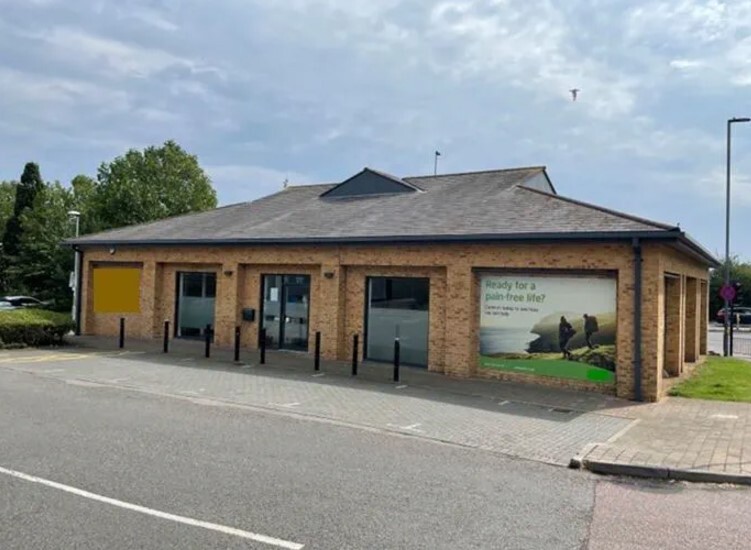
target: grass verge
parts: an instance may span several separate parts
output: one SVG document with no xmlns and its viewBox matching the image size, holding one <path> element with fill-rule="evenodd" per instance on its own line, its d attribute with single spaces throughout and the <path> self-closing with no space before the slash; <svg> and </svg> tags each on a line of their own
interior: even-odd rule
<svg viewBox="0 0 751 550">
<path fill-rule="evenodd" d="M 669 390 L 669 395 L 691 398 L 728 401 L 751 402 L 751 362 L 738 359 L 712 356 L 707 358 L 704 364 L 698 367 L 691 377 L 677 384 Z"/>
</svg>

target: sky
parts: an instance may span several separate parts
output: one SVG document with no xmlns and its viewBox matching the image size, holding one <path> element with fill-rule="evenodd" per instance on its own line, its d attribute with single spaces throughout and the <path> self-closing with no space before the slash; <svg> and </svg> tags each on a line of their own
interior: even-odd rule
<svg viewBox="0 0 751 550">
<path fill-rule="evenodd" d="M 751 116 L 751 0 L 606 0 L 81 0 L 0 0 L 0 179 L 18 179 L 26 161 L 38 161 L 45 179 L 67 182 L 79 172 L 95 176 L 98 165 L 128 151 L 173 139 L 197 157 L 216 187 L 221 205 L 249 200 L 280 190 L 286 178 L 291 184 L 342 181 L 367 165 L 400 176 L 432 174 L 434 150 L 441 150 L 439 172 L 457 172 L 544 164 L 560 194 L 678 225 L 713 252 L 724 253 L 726 121 L 729 117 Z M 751 260 L 751 124 L 733 126 L 732 252 Z M 568 90 L 581 89 L 575 102 Z"/>
</svg>

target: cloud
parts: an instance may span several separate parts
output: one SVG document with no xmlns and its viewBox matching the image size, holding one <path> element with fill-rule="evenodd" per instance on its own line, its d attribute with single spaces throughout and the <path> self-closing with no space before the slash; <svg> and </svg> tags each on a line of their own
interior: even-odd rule
<svg viewBox="0 0 751 550">
<path fill-rule="evenodd" d="M 134 7 L 124 10 L 119 10 L 120 17 L 124 19 L 132 19 L 161 31 L 174 32 L 178 30 L 179 26 L 175 23 L 167 19 L 165 15 L 156 10 L 143 7 Z"/>
<path fill-rule="evenodd" d="M 702 68 L 706 66 L 706 62 L 701 60 L 691 59 L 674 59 L 669 62 L 670 67 L 680 71 L 690 71 Z"/>
<path fill-rule="evenodd" d="M 218 69 L 181 57 L 160 49 L 144 47 L 96 35 L 80 29 L 65 27 L 54 27 L 45 31 L 21 33 L 25 37 L 45 43 L 49 47 L 48 54 L 69 63 L 81 65 L 108 75 L 143 78 L 150 77 L 171 68 L 185 69 L 193 73 L 204 72 L 213 72 L 222 73 Z"/>
<path fill-rule="evenodd" d="M 347 0 L 226 0 L 218 4 L 200 0 L 44 1 L 44 7 L 21 0 L 1 0 L 0 39 L 0 146 L 4 152 L 1 178 L 16 176 L 26 159 L 36 158 L 49 176 L 64 180 L 126 150 L 174 139 L 201 159 L 216 183 L 222 203 L 252 199 L 280 189 L 285 177 L 292 183 L 340 180 L 368 164 L 398 174 L 432 173 L 434 149 L 442 150 L 441 170 L 461 171 L 527 164 L 547 164 L 559 190 L 661 219 L 702 219 L 704 209 L 722 198 L 707 191 L 723 158 L 724 121 L 729 114 L 744 115 L 751 76 L 751 0 L 636 0 L 627 2 L 530 0 Z M 751 168 L 741 161 L 751 145 L 739 130 L 736 168 L 740 191 Z M 575 104 L 567 90 L 582 89 Z"/>
<path fill-rule="evenodd" d="M 205 171 L 209 174 L 217 190 L 220 204 L 228 204 L 247 201 L 282 190 L 285 180 L 290 185 L 300 185 L 312 182 L 308 176 L 291 171 L 285 171 L 262 166 L 235 164 L 226 164 L 224 165 L 210 165 L 204 166 Z"/>
<path fill-rule="evenodd" d="M 448 41 L 454 54 L 436 62 L 442 69 L 460 79 L 472 76 L 492 81 L 496 84 L 522 88 L 545 100 L 569 99 L 569 88 L 579 88 L 590 98 L 583 108 L 592 116 L 606 118 L 627 114 L 634 108 L 636 79 L 619 73 L 574 45 L 574 33 L 566 16 L 555 4 L 546 0 L 533 0 L 522 3 L 497 0 L 474 0 L 467 2 L 441 2 L 434 7 L 430 15 L 432 38 Z"/>
<path fill-rule="evenodd" d="M 662 36 L 670 40 L 697 44 L 706 44 L 722 39 L 733 24 L 731 20 L 731 10 L 726 3 L 719 0 L 671 0 L 642 2 L 631 9 L 627 21 L 627 36 L 632 39 L 657 39 Z M 746 2 L 737 2 L 741 8 Z"/>
</svg>

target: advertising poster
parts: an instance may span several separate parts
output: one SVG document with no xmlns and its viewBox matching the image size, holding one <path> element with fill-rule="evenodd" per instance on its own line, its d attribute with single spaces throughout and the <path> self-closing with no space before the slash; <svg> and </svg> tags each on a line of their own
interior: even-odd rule
<svg viewBox="0 0 751 550">
<path fill-rule="evenodd" d="M 616 303 L 616 279 L 611 277 L 565 275 L 485 274 L 480 277 L 481 288 L 480 307 L 480 367 L 541 376 L 546 376 L 600 383 L 615 383 Z"/>
</svg>

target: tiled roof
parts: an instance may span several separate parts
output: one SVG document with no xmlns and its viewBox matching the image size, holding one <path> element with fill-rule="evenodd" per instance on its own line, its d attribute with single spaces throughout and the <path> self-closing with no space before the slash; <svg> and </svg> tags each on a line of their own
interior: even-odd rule
<svg viewBox="0 0 751 550">
<path fill-rule="evenodd" d="M 434 176 L 406 177 L 401 179 L 419 188 L 423 192 L 330 199 L 320 196 L 338 184 L 293 186 L 258 200 L 81 237 L 70 243 L 83 245 L 90 244 L 196 242 L 263 242 L 316 241 L 327 242 L 360 240 L 426 238 L 459 238 L 475 236 L 562 235 L 638 232 L 677 231 L 673 227 L 576 201 L 526 186 L 535 177 L 545 173 L 544 168 L 536 167 Z"/>
</svg>

